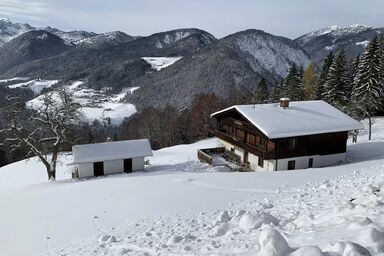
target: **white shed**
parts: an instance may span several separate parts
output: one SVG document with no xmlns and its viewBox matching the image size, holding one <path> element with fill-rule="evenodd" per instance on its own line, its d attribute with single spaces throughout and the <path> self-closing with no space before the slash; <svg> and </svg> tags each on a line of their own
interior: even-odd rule
<svg viewBox="0 0 384 256">
<path fill-rule="evenodd" d="M 128 173 L 135 171 L 144 169 L 144 158 L 153 155 L 149 141 L 146 139 L 141 139 L 137 140 L 131 140 L 111 142 L 78 145 L 74 145 L 72 149 L 74 161 L 73 161 L 72 165 L 77 165 L 78 175 L 81 178 L 85 177 L 98 176 L 125 172 Z"/>
</svg>

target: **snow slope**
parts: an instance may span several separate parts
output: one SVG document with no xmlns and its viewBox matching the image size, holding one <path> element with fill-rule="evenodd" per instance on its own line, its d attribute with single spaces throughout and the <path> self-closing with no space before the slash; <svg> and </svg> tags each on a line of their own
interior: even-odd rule
<svg viewBox="0 0 384 256">
<path fill-rule="evenodd" d="M 127 93 L 133 93 L 138 87 L 125 88 L 121 93 L 117 94 L 110 94 L 104 91 L 98 91 L 93 89 L 89 89 L 82 81 L 77 81 L 69 85 L 69 89 L 73 91 L 73 96 L 77 102 L 81 104 L 82 108 L 81 109 L 86 119 L 90 122 L 92 122 L 96 119 L 107 122 L 110 118 L 111 123 L 116 125 L 122 122 L 126 116 L 128 117 L 136 112 L 136 108 L 133 104 L 125 103 L 121 102 L 121 101 Z M 27 102 L 27 106 L 33 108 L 37 108 L 41 103 L 44 95 L 40 95 L 32 100 Z"/>
<path fill-rule="evenodd" d="M 8 88 L 12 89 L 17 88 L 29 88 L 33 91 L 35 95 L 39 95 L 44 88 L 49 88 L 54 85 L 58 83 L 58 80 L 39 80 L 36 79 L 32 80 L 25 82 L 13 84 L 8 86 Z M 12 81 L 12 79 L 8 79 L 10 80 L 3 80 L 8 82 L 11 81 Z"/>
<path fill-rule="evenodd" d="M 183 57 L 143 57 L 142 59 L 144 60 L 151 65 L 152 69 L 159 71 L 164 68 L 171 66 L 173 64 L 177 61 L 181 59 Z"/>
<path fill-rule="evenodd" d="M 348 164 L 334 167 L 283 172 L 261 173 L 231 173 L 225 168 L 214 168 L 196 161 L 196 149 L 217 146 L 216 139 L 203 140 L 194 144 L 171 147 L 155 151 L 150 160 L 151 166 L 144 172 L 125 174 L 80 181 L 62 180 L 69 175 L 66 165 L 60 166 L 58 182 L 46 182 L 43 165 L 32 160 L 15 163 L 0 169 L 0 255 L 305 255 L 384 255 L 384 205 L 384 144 L 382 132 L 384 125 L 384 119 L 376 119 L 374 126 L 374 141 L 367 144 L 365 131 L 360 134 L 359 144 L 350 145 L 348 152 Z M 71 161 L 70 156 L 61 156 L 62 163 Z M 325 250 L 333 254 L 324 254 Z"/>
</svg>

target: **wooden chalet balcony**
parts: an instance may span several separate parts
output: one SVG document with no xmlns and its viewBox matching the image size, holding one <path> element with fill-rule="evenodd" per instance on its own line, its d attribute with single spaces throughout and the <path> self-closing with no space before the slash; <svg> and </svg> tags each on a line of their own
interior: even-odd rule
<svg viewBox="0 0 384 256">
<path fill-rule="evenodd" d="M 245 150 L 249 152 L 258 156 L 260 156 L 267 160 L 270 159 L 274 159 L 275 155 L 275 152 L 268 152 L 263 148 L 252 145 L 238 139 L 218 130 L 215 130 L 215 136 L 227 142 Z"/>
</svg>

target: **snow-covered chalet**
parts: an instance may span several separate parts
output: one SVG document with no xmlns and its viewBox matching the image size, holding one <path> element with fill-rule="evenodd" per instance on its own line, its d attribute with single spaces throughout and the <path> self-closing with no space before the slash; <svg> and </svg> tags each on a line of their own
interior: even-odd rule
<svg viewBox="0 0 384 256">
<path fill-rule="evenodd" d="M 272 171 L 300 169 L 333 165 L 345 162 L 348 135 L 348 131 L 364 129 L 360 123 L 323 101 L 295 101 L 291 102 L 286 98 L 282 98 L 278 104 L 237 105 L 227 108 L 212 114 L 211 117 L 218 121 L 215 132 L 227 154 L 237 157 L 239 162 L 256 171 Z"/>
</svg>

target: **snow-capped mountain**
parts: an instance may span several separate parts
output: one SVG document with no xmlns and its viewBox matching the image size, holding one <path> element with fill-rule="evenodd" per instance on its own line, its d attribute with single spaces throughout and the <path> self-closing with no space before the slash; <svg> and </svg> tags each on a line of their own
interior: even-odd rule
<svg viewBox="0 0 384 256">
<path fill-rule="evenodd" d="M 204 43 L 209 44 L 215 40 L 214 36 L 208 33 L 202 33 L 203 31 L 196 29 L 179 29 L 177 30 L 169 31 L 166 33 L 162 33 L 154 34 L 153 36 L 155 39 L 155 47 L 161 49 L 167 47 L 172 44 L 176 42 L 186 38 L 197 34 L 201 34 L 202 38 L 201 38 Z"/>
<path fill-rule="evenodd" d="M 0 48 L 0 74 L 9 70 L 19 65 L 36 60 L 51 57 L 62 53 L 72 48 L 64 40 L 57 36 L 51 33 L 44 30 L 30 30 L 15 38 L 1 47 Z"/>
<path fill-rule="evenodd" d="M 139 106 L 149 106 L 164 107 L 169 104 L 178 108 L 189 106 L 197 94 L 206 93 L 214 93 L 223 98 L 228 98 L 234 95 L 235 91 L 252 91 L 263 76 L 271 83 L 277 82 L 285 76 L 291 64 L 295 63 L 299 66 L 305 67 L 309 62 L 309 57 L 296 43 L 289 39 L 269 34 L 259 30 L 247 30 L 230 35 L 191 55 L 184 57 L 171 66 L 150 76 L 146 76 L 133 82 L 137 86 L 141 87 L 129 98 Z"/>
<path fill-rule="evenodd" d="M 291 64 L 295 63 L 299 66 L 306 67 L 309 62 L 309 56 L 295 43 L 291 40 L 286 38 L 272 35 L 260 30 L 248 30 L 236 33 L 223 39 L 223 43 L 228 44 L 240 53 L 244 55 L 254 71 L 260 73 L 264 71 L 268 71 L 282 77 L 286 75 Z"/>
<path fill-rule="evenodd" d="M 345 26 L 334 25 L 315 31 L 311 32 L 300 37 L 296 39 L 297 42 L 302 45 L 307 43 L 313 39 L 320 36 L 325 35 L 330 35 L 334 37 L 339 37 L 349 35 L 357 34 L 370 28 L 372 28 L 366 25 L 354 24 L 355 25 Z"/>
<path fill-rule="evenodd" d="M 330 52 L 337 52 L 344 49 L 348 58 L 353 58 L 360 54 L 375 34 L 381 34 L 384 32 L 384 28 L 374 28 L 364 25 L 360 25 L 340 26 L 334 25 L 332 26 L 309 33 L 298 38 L 295 41 L 304 48 L 304 49 L 311 57 L 311 58 L 317 66 L 321 66 L 324 59 Z"/>
<path fill-rule="evenodd" d="M 0 18 L 0 47 L 14 38 L 30 30 L 34 29 L 34 27 L 33 27 L 28 24 L 17 23 L 13 23 L 9 20 L 4 18 Z"/>
<path fill-rule="evenodd" d="M 134 40 L 137 38 L 120 31 L 112 31 L 114 32 L 110 32 L 99 34 L 94 34 L 94 35 L 83 38 L 73 41 L 73 43 L 80 46 L 93 47 L 97 47 L 114 46 L 123 43 L 129 42 Z"/>
<path fill-rule="evenodd" d="M 45 28 L 42 29 L 58 36 L 68 43 L 71 44 L 75 44 L 80 41 L 90 37 L 96 36 L 97 34 L 93 32 L 81 31 L 82 30 L 67 31 L 69 32 L 63 31 L 49 26 Z"/>
</svg>

